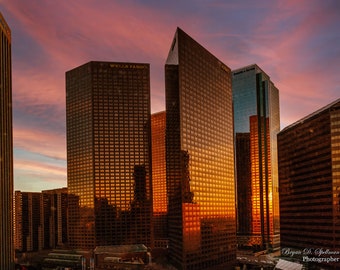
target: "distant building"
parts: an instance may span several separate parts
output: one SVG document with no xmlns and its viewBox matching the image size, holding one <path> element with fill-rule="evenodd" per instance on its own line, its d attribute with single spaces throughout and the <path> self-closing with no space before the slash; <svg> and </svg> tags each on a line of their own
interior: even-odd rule
<svg viewBox="0 0 340 270">
<path fill-rule="evenodd" d="M 13 228 L 12 212 L 13 206 L 13 152 L 12 129 L 12 87 L 11 54 L 11 31 L 0 11 L 0 94 L 0 174 L 1 183 L 0 188 L 0 257 L 0 269 L 11 269 L 14 265 Z"/>
<path fill-rule="evenodd" d="M 15 233 L 14 231 L 15 239 L 15 249 L 20 252 L 26 252 L 42 250 L 43 248 L 43 220 L 42 197 L 42 193 L 38 192 L 27 192 L 15 191 Z"/>
<path fill-rule="evenodd" d="M 14 226 L 14 241 L 15 249 L 19 252 L 23 252 L 38 251 L 44 249 L 49 249 L 63 246 L 67 241 L 67 188 L 62 188 L 60 189 L 48 190 L 41 192 L 27 192 L 15 191 L 14 216 L 15 221 Z"/>
<path fill-rule="evenodd" d="M 67 164 L 69 199 L 69 214 L 68 219 L 69 243 L 72 248 L 93 249 L 97 246 L 107 245 L 138 244 L 153 245 L 151 230 L 152 205 L 151 156 L 150 70 L 149 64 L 139 63 L 89 62 L 66 73 L 66 108 L 67 130 Z"/>
<path fill-rule="evenodd" d="M 313 250 L 321 249 L 340 252 L 340 98 L 332 103 L 296 122 L 282 130 L 278 135 L 278 153 L 280 188 L 280 212 L 281 234 L 281 250 L 287 248 L 302 250 L 306 248 Z M 332 256 L 340 259 L 339 253 Z M 331 253 L 325 256 L 330 257 Z"/>
<path fill-rule="evenodd" d="M 267 74 L 260 68 L 256 65 L 252 65 L 232 71 L 233 89 L 235 144 L 237 191 L 237 219 L 238 223 L 237 227 L 238 243 L 239 247 L 250 247 L 255 250 L 279 248 L 279 214 L 277 144 L 277 134 L 280 129 L 279 100 L 279 92 Z"/>
<path fill-rule="evenodd" d="M 232 269 L 236 259 L 236 239 L 234 161 L 231 74 L 230 69 L 213 55 L 178 27 L 172 43 L 165 66 L 166 110 L 166 163 L 168 203 L 169 249 L 169 258 L 177 269 Z"/>
<path fill-rule="evenodd" d="M 165 148 L 166 115 L 165 111 L 151 114 L 151 122 L 152 144 L 152 172 L 153 194 L 153 223 L 154 231 L 155 247 L 163 248 L 167 248 L 168 244 L 167 227 L 167 203 L 166 180 L 166 171 Z"/>
<path fill-rule="evenodd" d="M 68 205 L 68 193 L 67 188 L 59 188 L 61 189 L 46 190 L 42 191 L 43 223 L 44 248 L 54 248 L 62 246 L 66 244 L 68 240 L 67 223 L 68 217 L 67 213 Z"/>
</svg>

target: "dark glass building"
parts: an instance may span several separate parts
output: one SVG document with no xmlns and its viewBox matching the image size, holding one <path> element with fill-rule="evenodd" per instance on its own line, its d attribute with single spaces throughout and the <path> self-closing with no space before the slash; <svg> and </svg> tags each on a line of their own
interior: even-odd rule
<svg viewBox="0 0 340 270">
<path fill-rule="evenodd" d="M 13 152 L 12 129 L 12 87 L 11 64 L 11 31 L 0 11 L 0 182 L 0 213 L 0 269 L 12 269 L 14 260 L 13 235 L 13 181 Z"/>
<path fill-rule="evenodd" d="M 180 269 L 232 269 L 236 259 L 235 185 L 234 180 L 234 162 L 231 73 L 228 67 L 184 32 L 178 28 L 172 43 L 165 66 L 166 98 L 166 160 L 168 203 L 169 247 L 169 256 L 176 267 Z"/>
<path fill-rule="evenodd" d="M 232 71 L 234 118 L 237 191 L 237 224 L 238 244 L 240 248 L 247 247 L 257 250 L 266 249 L 271 250 L 279 247 L 279 209 L 278 186 L 277 141 L 277 134 L 280 129 L 279 102 L 279 92 L 267 74 L 255 64 Z"/>
<path fill-rule="evenodd" d="M 160 248 L 167 248 L 168 244 L 167 229 L 167 203 L 166 180 L 166 171 L 165 148 L 166 117 L 166 111 L 151 114 L 151 122 L 152 144 L 152 175 L 153 197 L 153 221 L 154 231 L 155 247 Z"/>
<path fill-rule="evenodd" d="M 309 257 L 313 257 L 314 251 L 318 249 L 337 251 L 337 254 L 324 254 L 327 258 L 331 256 L 339 258 L 338 262 L 326 263 L 323 267 L 332 265 L 334 270 L 338 268 L 340 261 L 340 98 L 332 103 L 285 128 L 278 135 L 278 153 L 280 188 L 280 213 L 281 235 L 281 249 L 289 248 L 302 251 L 306 248 L 313 250 Z M 309 261 L 301 258 L 305 263 Z"/>
<path fill-rule="evenodd" d="M 151 156 L 150 95 L 150 79 L 149 64 L 135 63 L 89 62 L 66 73 L 67 156 L 68 185 L 69 197 L 69 243 L 73 248 L 92 249 L 100 245 L 144 244 L 148 247 L 152 245 L 151 225 L 152 207 Z"/>
</svg>

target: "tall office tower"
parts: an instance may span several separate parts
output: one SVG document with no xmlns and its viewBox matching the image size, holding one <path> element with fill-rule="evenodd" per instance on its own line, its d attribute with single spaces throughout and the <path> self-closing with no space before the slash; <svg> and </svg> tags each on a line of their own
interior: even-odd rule
<svg viewBox="0 0 340 270">
<path fill-rule="evenodd" d="M 280 188 L 280 212 L 281 234 L 281 247 L 303 250 L 307 247 L 311 249 L 322 249 L 340 252 L 340 131 L 340 98 L 338 100 L 285 128 L 278 135 L 278 153 Z M 329 257 L 333 254 L 327 253 L 325 257 Z M 332 256 L 340 258 L 339 253 Z"/>
<path fill-rule="evenodd" d="M 231 74 L 229 68 L 184 32 L 178 28 L 172 43 L 165 67 L 166 99 L 166 161 L 168 202 L 169 248 L 169 255 L 174 265 L 180 269 L 231 269 L 236 259 L 236 237 L 234 163 Z"/>
<path fill-rule="evenodd" d="M 67 219 L 68 197 L 68 193 L 67 188 L 58 188 L 60 189 L 46 190 L 42 191 L 42 210 L 43 220 L 42 224 L 43 230 L 43 248 L 54 248 L 58 246 L 62 246 L 67 243 Z"/>
<path fill-rule="evenodd" d="M 12 220 L 13 216 L 13 158 L 12 125 L 12 93 L 11 70 L 11 32 L 0 11 L 0 118 L 0 183 L 0 250 L 0 269 L 10 269 L 14 267 L 13 263 L 14 261 L 13 234 Z"/>
<path fill-rule="evenodd" d="M 154 231 L 155 247 L 160 248 L 165 248 L 168 246 L 167 227 L 167 203 L 166 180 L 166 170 L 165 147 L 166 116 L 166 111 L 151 114 L 151 122 L 152 144 L 152 175 L 153 197 L 153 221 Z"/>
<path fill-rule="evenodd" d="M 43 228 L 42 224 L 43 219 L 42 202 L 42 194 L 39 192 L 27 192 L 15 191 L 15 233 L 15 249 L 21 252 L 25 252 L 36 251 L 43 249 Z"/>
<path fill-rule="evenodd" d="M 237 238 L 239 247 L 246 246 L 251 246 L 256 249 L 275 249 L 279 247 L 279 212 L 277 154 L 277 134 L 280 129 L 279 100 L 279 92 L 267 74 L 255 64 L 232 71 L 234 112 L 234 120 L 236 163 L 237 195 L 237 211 L 238 215 Z"/>
<path fill-rule="evenodd" d="M 72 247 L 86 249 L 92 249 L 100 245 L 141 244 L 148 246 L 152 245 L 151 224 L 152 209 L 151 154 L 150 95 L 150 83 L 149 64 L 135 63 L 89 62 L 66 73 L 67 156 L 68 185 L 69 197 L 69 242 Z"/>
</svg>

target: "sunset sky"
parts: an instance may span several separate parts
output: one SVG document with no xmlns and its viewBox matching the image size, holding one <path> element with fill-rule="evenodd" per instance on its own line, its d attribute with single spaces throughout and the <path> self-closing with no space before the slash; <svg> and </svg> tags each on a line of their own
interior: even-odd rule
<svg viewBox="0 0 340 270">
<path fill-rule="evenodd" d="M 181 28 L 232 69 L 256 63 L 267 73 L 280 91 L 281 129 L 340 97 L 340 0 L 279 0 L 275 1 L 233 0 L 174 0 L 170 1 L 148 0 L 123 1 L 113 0 L 60 0 L 56 1 L 36 0 L 0 0 L 0 10 L 12 30 L 12 78 L 13 88 L 14 190 L 29 191 L 38 191 L 66 186 L 65 72 L 89 61 L 143 62 L 151 65 L 151 100 L 152 112 L 165 110 L 164 75 L 164 65 L 176 28 Z"/>
</svg>

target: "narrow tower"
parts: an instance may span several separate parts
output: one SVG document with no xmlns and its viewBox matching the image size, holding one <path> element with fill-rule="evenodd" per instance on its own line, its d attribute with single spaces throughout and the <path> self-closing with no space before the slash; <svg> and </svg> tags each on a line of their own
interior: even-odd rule
<svg viewBox="0 0 340 270">
<path fill-rule="evenodd" d="M 165 148 L 166 116 L 166 112 L 162 111 L 151 115 L 151 122 L 152 144 L 152 172 L 153 194 L 153 224 L 154 228 L 155 248 L 162 248 L 166 249 L 168 245 L 167 228 L 167 203 L 166 180 L 166 167 Z"/>
<path fill-rule="evenodd" d="M 12 130 L 12 93 L 11 70 L 11 31 L 0 12 L 0 118 L 0 183 L 0 229 L 0 269 L 12 269 L 14 260 L 13 235 L 13 153 Z"/>
<path fill-rule="evenodd" d="M 266 73 L 256 65 L 252 65 L 232 71 L 233 86 L 234 120 L 236 155 L 237 203 L 238 209 L 238 247 L 250 247 L 260 250 L 271 250 L 279 247 L 279 208 L 278 185 L 277 142 L 277 134 L 280 128 L 279 103 L 279 93 L 277 89 Z"/>
</svg>

